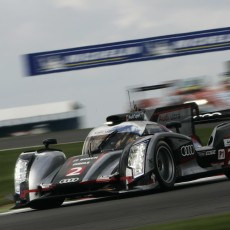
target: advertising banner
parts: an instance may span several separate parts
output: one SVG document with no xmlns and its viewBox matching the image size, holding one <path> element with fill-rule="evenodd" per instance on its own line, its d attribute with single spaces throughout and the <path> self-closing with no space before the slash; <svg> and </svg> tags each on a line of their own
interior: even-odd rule
<svg viewBox="0 0 230 230">
<path fill-rule="evenodd" d="M 175 57 L 179 56 L 196 54 L 208 52 L 221 51 L 230 49 L 230 27 L 224 28 L 201 31 L 163 36 L 112 43 L 90 46 L 59 50 L 27 54 L 25 55 L 27 72 L 27 76 L 32 76 L 53 73 L 76 70 L 112 65 L 151 60 Z"/>
</svg>

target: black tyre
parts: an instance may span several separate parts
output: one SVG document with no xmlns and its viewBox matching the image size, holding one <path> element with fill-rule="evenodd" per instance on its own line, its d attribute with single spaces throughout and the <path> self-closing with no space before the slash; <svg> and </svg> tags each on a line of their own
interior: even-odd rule
<svg viewBox="0 0 230 230">
<path fill-rule="evenodd" d="M 31 202 L 31 204 L 29 206 L 30 208 L 39 210 L 48 209 L 57 208 L 61 206 L 65 199 L 66 198 L 52 198 L 52 199 L 36 200 Z"/>
<path fill-rule="evenodd" d="M 171 189 L 174 185 L 176 177 L 176 170 L 174 158 L 171 150 L 168 144 L 163 141 L 160 141 L 157 145 L 155 150 L 154 157 L 154 161 L 156 177 L 158 181 L 160 186 L 163 190 L 167 190 Z"/>
</svg>

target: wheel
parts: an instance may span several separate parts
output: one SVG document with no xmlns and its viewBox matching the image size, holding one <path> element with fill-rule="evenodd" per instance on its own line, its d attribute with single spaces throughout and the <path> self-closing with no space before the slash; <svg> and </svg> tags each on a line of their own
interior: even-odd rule
<svg viewBox="0 0 230 230">
<path fill-rule="evenodd" d="M 62 198 L 54 198 L 50 199 L 38 200 L 32 201 L 30 205 L 29 206 L 30 208 L 39 210 L 48 209 L 57 208 L 61 206 L 65 199 L 65 198 L 60 197 Z"/>
<path fill-rule="evenodd" d="M 176 171 L 174 159 L 172 152 L 168 144 L 163 141 L 160 141 L 157 145 L 154 157 L 155 157 L 154 163 L 155 169 L 156 177 L 158 181 L 160 186 L 163 190 L 167 190 L 171 189 L 174 185 L 176 177 Z"/>
</svg>

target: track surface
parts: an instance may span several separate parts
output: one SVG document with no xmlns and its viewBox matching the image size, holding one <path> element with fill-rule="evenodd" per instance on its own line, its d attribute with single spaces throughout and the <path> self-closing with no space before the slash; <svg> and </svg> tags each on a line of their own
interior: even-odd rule
<svg viewBox="0 0 230 230">
<path fill-rule="evenodd" d="M 120 229 L 124 229 L 151 224 L 155 224 L 165 222 L 185 219 L 228 212 L 230 212 L 230 182 L 224 177 L 218 178 L 210 181 L 191 183 L 193 184 L 183 184 L 175 187 L 175 189 L 169 192 L 148 194 L 122 198 L 98 200 L 66 205 L 60 208 L 40 211 L 32 211 L 15 214 L 0 215 L 0 229 L 9 230 L 16 230 L 20 229 L 29 230 L 35 230 L 39 229 L 46 230 L 69 230 L 82 229 L 87 230 L 92 229 L 97 230 Z"/>
<path fill-rule="evenodd" d="M 49 133 L 33 135 L 21 136 L 6 138 L 1 138 L 0 141 L 0 149 L 8 149 L 25 147 L 36 146 L 42 145 L 42 141 L 48 138 L 56 138 L 59 144 L 60 143 L 66 143 L 71 142 L 84 141 L 84 140 L 91 129 L 80 129 L 82 130 L 77 130 L 65 131 L 61 132 Z"/>
</svg>

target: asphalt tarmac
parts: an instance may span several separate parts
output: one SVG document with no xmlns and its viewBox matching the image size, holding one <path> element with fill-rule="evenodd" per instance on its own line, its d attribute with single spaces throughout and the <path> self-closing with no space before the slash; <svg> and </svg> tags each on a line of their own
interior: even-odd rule
<svg viewBox="0 0 230 230">
<path fill-rule="evenodd" d="M 78 229 L 91 230 L 117 230 L 125 229 L 152 224 L 156 224 L 206 216 L 230 212 L 230 183 L 224 176 L 216 178 L 212 178 L 211 181 L 204 181 L 180 185 L 175 187 L 172 191 L 166 192 L 159 192 L 137 195 L 129 197 L 111 198 L 107 199 L 88 201 L 79 203 L 69 204 L 56 209 L 37 211 L 28 211 L 15 214 L 10 214 L 0 215 L 0 229 L 5 230 L 16 230 L 20 229 L 29 230 L 55 230 L 74 230 Z"/>
</svg>

